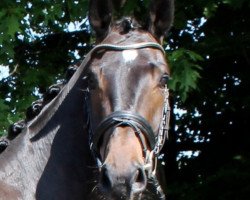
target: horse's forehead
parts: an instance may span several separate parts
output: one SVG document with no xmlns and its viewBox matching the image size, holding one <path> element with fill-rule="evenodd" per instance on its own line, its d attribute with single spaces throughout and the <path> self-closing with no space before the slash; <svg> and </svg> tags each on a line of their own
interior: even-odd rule
<svg viewBox="0 0 250 200">
<path fill-rule="evenodd" d="M 119 44 L 123 45 L 122 44 L 126 45 L 135 43 L 146 42 L 157 42 L 157 41 L 152 35 L 150 32 L 140 29 L 136 29 L 128 31 L 130 32 L 124 33 L 120 32 L 119 29 L 115 28 L 111 28 L 111 30 L 107 36 L 103 41 L 102 43 Z"/>
<path fill-rule="evenodd" d="M 160 50 L 151 48 L 145 48 L 141 49 L 131 49 L 119 51 L 106 51 L 102 57 L 102 59 L 98 59 L 93 65 L 97 66 L 92 69 L 102 76 L 107 76 L 111 78 L 116 78 L 115 74 L 118 73 L 122 73 L 123 75 L 128 74 L 130 74 L 130 71 L 136 73 L 136 76 L 139 76 L 138 72 L 143 72 L 144 74 L 148 71 L 154 72 L 152 71 L 155 67 L 159 69 L 158 71 L 164 72 L 168 72 L 167 65 L 164 56 Z"/>
<path fill-rule="evenodd" d="M 146 69 L 151 66 L 157 66 L 162 65 L 161 71 L 169 72 L 165 57 L 162 52 L 158 49 L 147 47 L 148 48 L 136 49 L 131 49 L 119 51 L 112 51 L 106 50 L 102 56 L 96 59 L 93 63 L 94 67 L 93 66 L 94 71 L 100 72 L 99 70 L 101 69 L 101 76 L 107 76 L 112 79 L 115 78 L 114 75 L 117 71 L 127 74 L 128 71 L 133 68 L 133 71 L 141 71 Z M 102 44 L 112 44 L 121 46 L 122 45 L 131 45 L 141 43 L 150 42 L 157 43 L 156 39 L 152 36 L 149 32 L 138 29 L 132 30 L 125 34 L 121 33 L 115 29 L 110 31 L 106 38 L 102 42 Z"/>
<path fill-rule="evenodd" d="M 106 73 L 112 75 L 117 71 L 121 70 L 123 72 L 129 72 L 129 70 L 133 70 L 133 72 L 137 71 L 141 71 L 141 70 L 145 72 L 148 70 L 159 69 L 157 70 L 163 73 L 169 73 L 169 71 L 167 63 L 165 59 L 165 57 L 161 50 L 149 47 L 146 48 L 138 49 L 130 49 L 118 51 L 106 51 L 103 56 L 102 59 L 98 60 L 98 64 L 96 65 L 101 67 L 101 68 L 102 73 L 103 71 L 105 76 Z M 98 72 L 100 68 L 98 67 Z"/>
</svg>

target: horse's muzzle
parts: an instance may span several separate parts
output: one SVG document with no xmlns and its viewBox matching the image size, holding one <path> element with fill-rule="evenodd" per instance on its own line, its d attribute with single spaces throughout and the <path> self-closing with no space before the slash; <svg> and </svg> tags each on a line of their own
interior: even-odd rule
<svg viewBox="0 0 250 200">
<path fill-rule="evenodd" d="M 141 166 L 131 165 L 129 169 L 124 172 L 120 172 L 115 169 L 113 168 L 115 167 L 106 164 L 102 167 L 101 171 L 100 182 L 101 187 L 104 191 L 104 192 L 113 197 L 114 197 L 118 196 L 119 198 L 122 196 L 127 199 L 128 199 L 135 194 L 141 193 L 145 190 L 147 183 L 147 177 L 144 168 Z"/>
</svg>

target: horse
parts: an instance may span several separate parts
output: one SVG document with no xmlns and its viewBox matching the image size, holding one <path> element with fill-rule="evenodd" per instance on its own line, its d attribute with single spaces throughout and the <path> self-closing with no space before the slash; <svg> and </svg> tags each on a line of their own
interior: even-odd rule
<svg viewBox="0 0 250 200">
<path fill-rule="evenodd" d="M 174 6 L 173 0 L 161 0 L 151 1 L 147 23 L 143 24 L 132 17 L 124 17 L 119 20 L 113 20 L 112 12 L 123 5 L 125 1 L 97 0 L 89 0 L 89 23 L 96 34 L 96 44 L 86 57 L 66 84 L 55 85 L 50 88 L 47 96 L 31 105 L 27 112 L 26 120 L 18 122 L 11 127 L 9 145 L 0 155 L 0 200 L 52 200 L 57 199 L 64 200 L 139 199 L 165 199 L 165 195 L 158 181 L 156 164 L 157 158 L 167 136 L 169 116 L 168 91 L 167 82 L 170 74 L 162 42 L 172 23 Z M 152 182 L 154 187 L 153 193 L 149 188 Z"/>
</svg>

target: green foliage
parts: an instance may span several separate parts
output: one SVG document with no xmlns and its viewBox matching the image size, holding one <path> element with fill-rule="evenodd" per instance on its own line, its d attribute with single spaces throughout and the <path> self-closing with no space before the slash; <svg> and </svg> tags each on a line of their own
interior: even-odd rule
<svg viewBox="0 0 250 200">
<path fill-rule="evenodd" d="M 24 117 L 27 108 L 40 94 L 45 92 L 47 87 L 63 77 L 64 72 L 69 63 L 77 60 L 72 55 L 70 45 L 65 46 L 65 39 L 69 41 L 72 38 L 62 38 L 68 36 L 63 33 L 68 32 L 67 28 L 70 22 L 74 23 L 78 20 L 79 24 L 86 16 L 88 5 L 88 0 L 79 0 L 71 2 L 67 1 L 55 0 L 42 1 L 38 0 L 30 1 L 15 1 L 1 0 L 0 5 L 0 65 L 9 66 L 10 70 L 14 72 L 12 76 L 0 81 L 0 87 L 1 91 L 0 100 L 0 136 L 5 134 L 10 124 Z M 57 39 L 51 41 L 50 36 Z M 72 45 L 77 45 L 76 42 Z M 17 68 L 15 69 L 16 64 Z"/>
<path fill-rule="evenodd" d="M 148 16 L 149 15 L 147 15 L 150 2 L 149 0 L 126 0 L 123 6 L 118 10 L 114 12 L 115 19 L 116 18 L 121 18 L 125 16 L 135 16 L 137 19 L 138 20 L 142 22 L 146 20 Z"/>
<path fill-rule="evenodd" d="M 9 106 L 5 104 L 7 103 L 4 102 L 4 100 L 0 99 L 0 109 L 1 113 L 0 118 L 0 136 L 4 134 L 6 134 L 6 128 L 9 124 L 8 119 L 6 121 L 7 115 L 7 113 L 10 112 Z"/>
<path fill-rule="evenodd" d="M 169 87 L 173 90 L 177 92 L 181 97 L 182 101 L 185 101 L 190 91 L 198 89 L 197 82 L 198 84 L 198 79 L 200 78 L 199 71 L 201 67 L 198 63 L 204 59 L 198 54 L 192 51 L 181 48 L 170 53 L 168 57 L 171 65 L 171 79 L 169 83 Z"/>
<path fill-rule="evenodd" d="M 249 181 L 250 179 L 250 160 L 248 156 L 241 156 L 241 160 L 232 160 L 219 168 L 212 175 L 204 177 L 200 174 L 197 179 L 191 182 L 191 183 L 184 181 L 180 183 L 177 182 L 169 187 L 168 192 L 169 190 L 169 196 L 174 196 L 176 200 L 186 199 L 191 200 L 209 200 L 213 199 L 218 200 L 245 200 L 249 199 L 250 185 Z"/>
<path fill-rule="evenodd" d="M 5 108 L 3 108 L 1 104 L 0 107 L 1 112 L 0 119 L 0 136 L 8 134 L 7 133 L 7 132 L 9 125 L 14 123 L 24 118 L 24 113 L 22 113 L 20 109 L 18 113 L 16 113 L 11 111 L 11 108 L 5 104 L 5 102 L 4 103 Z M 1 98 L 1 103 L 2 105 L 3 100 Z M 25 105 L 27 109 L 28 104 L 25 104 Z"/>
<path fill-rule="evenodd" d="M 14 45 L 13 40 L 14 42 L 16 33 L 21 31 L 20 26 L 20 22 L 24 15 L 23 9 L 18 7 L 14 7 L 13 3 L 10 3 L 5 9 L 1 8 L 0 9 L 0 46 L 3 46 L 0 50 L 0 57 L 1 63 L 6 63 L 8 60 L 13 59 L 14 55 Z"/>
<path fill-rule="evenodd" d="M 218 6 L 216 2 L 211 2 L 211 3 L 207 5 L 204 9 L 204 13 L 203 11 L 205 17 L 209 18 L 210 17 L 211 17 L 216 13 Z"/>
<path fill-rule="evenodd" d="M 243 8 L 241 7 L 246 5 L 250 6 L 250 4 L 249 0 L 223 0 L 222 2 L 225 4 L 230 4 L 228 5 L 232 6 L 232 8 L 238 9 Z"/>
</svg>

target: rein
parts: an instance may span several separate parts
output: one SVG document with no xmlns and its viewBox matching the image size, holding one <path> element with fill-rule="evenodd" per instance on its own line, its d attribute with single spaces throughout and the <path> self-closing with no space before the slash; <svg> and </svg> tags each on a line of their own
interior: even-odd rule
<svg viewBox="0 0 250 200">
<path fill-rule="evenodd" d="M 161 199 L 165 199 L 165 196 L 156 176 L 156 170 L 157 158 L 168 136 L 169 125 L 170 109 L 168 99 L 169 93 L 166 85 L 164 91 L 164 105 L 162 113 L 162 117 L 160 125 L 158 134 L 154 133 L 151 126 L 147 121 L 147 120 L 138 114 L 127 111 L 116 111 L 112 113 L 103 120 L 98 126 L 94 133 L 91 126 L 90 97 L 90 93 L 88 85 L 85 90 L 85 100 L 87 112 L 87 125 L 89 134 L 89 138 L 90 148 L 96 160 L 99 167 L 101 167 L 103 164 L 100 157 L 98 152 L 99 148 L 100 141 L 105 134 L 108 134 L 108 139 L 112 135 L 112 131 L 108 131 L 109 129 L 117 127 L 131 127 L 135 133 L 138 137 L 142 145 L 145 158 L 145 164 L 144 168 L 148 173 L 148 178 L 152 179 L 156 188 L 157 193 Z M 135 49 L 152 48 L 160 50 L 164 55 L 165 53 L 163 48 L 160 44 L 152 42 L 145 42 L 128 45 L 124 45 L 102 44 L 95 46 L 86 57 L 87 60 L 90 61 L 94 53 L 102 50 L 119 51 Z M 85 60 L 81 65 L 84 71 L 89 66 Z M 148 145 L 150 148 L 149 150 Z"/>
</svg>

